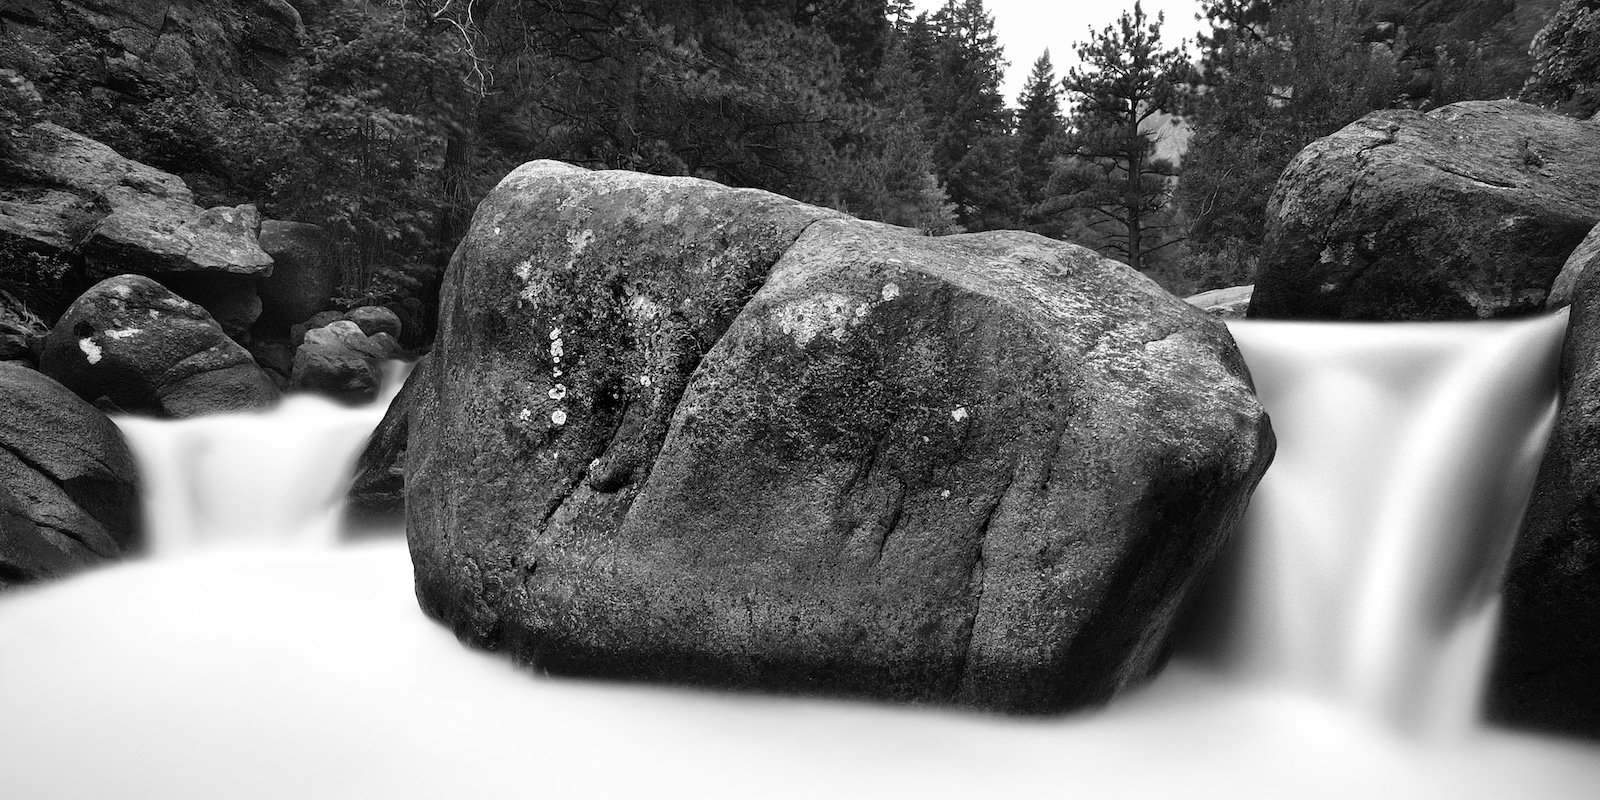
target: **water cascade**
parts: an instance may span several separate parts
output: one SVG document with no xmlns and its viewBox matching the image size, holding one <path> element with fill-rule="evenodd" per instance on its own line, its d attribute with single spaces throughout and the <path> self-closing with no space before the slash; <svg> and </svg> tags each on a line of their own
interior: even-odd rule
<svg viewBox="0 0 1600 800">
<path fill-rule="evenodd" d="M 1080 796 L 1157 797 L 1592 797 L 1600 788 L 1600 747 L 1481 728 L 1474 720 L 1502 570 L 1554 408 L 1554 379 L 1564 316 L 1511 323 L 1346 325 L 1241 323 L 1234 328 L 1279 439 L 1279 452 L 1174 661 L 1158 679 L 1102 711 L 1039 721 L 830 700 L 746 696 L 540 678 L 461 645 L 417 610 L 404 543 L 398 537 L 333 548 L 340 482 L 381 408 L 343 409 L 303 398 L 268 416 L 166 423 L 123 421 L 149 480 L 153 557 L 0 599 L 0 774 L 19 797 L 430 797 L 513 792 L 551 797 Z"/>
</svg>

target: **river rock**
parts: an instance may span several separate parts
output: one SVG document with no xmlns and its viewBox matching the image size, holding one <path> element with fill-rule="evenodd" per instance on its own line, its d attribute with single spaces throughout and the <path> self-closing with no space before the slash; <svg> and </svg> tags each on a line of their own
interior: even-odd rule
<svg viewBox="0 0 1600 800">
<path fill-rule="evenodd" d="M 258 292 L 263 306 L 259 322 L 265 335 L 273 337 L 285 336 L 291 326 L 329 308 L 339 280 L 338 271 L 330 256 L 328 238 L 319 225 L 263 219 L 259 240 L 260 246 L 275 262 L 271 275 L 259 280 Z"/>
<path fill-rule="evenodd" d="M 344 314 L 344 319 L 354 323 L 368 336 L 384 333 L 398 341 L 401 336 L 401 323 L 399 317 L 388 308 L 379 306 L 361 306 L 351 309 Z"/>
<path fill-rule="evenodd" d="M 7 412 L 0 416 L 0 588 L 61 576 L 123 555 L 141 544 L 141 505 L 136 464 L 119 431 L 105 416 L 57 382 L 21 364 L 0 362 L 0 397 Z"/>
<path fill-rule="evenodd" d="M 1381 320 L 1432 320 L 1510 317 L 1544 310 L 1552 282 L 1571 252 L 1600 218 L 1600 122 L 1579 120 L 1515 101 L 1475 101 L 1452 104 L 1426 113 L 1404 110 L 1376 112 L 1305 148 L 1285 169 L 1269 203 L 1266 233 L 1250 316 L 1263 318 Z"/>
<path fill-rule="evenodd" d="M 515 170 L 482 204 L 446 275 L 438 340 L 425 378 L 434 413 L 410 419 L 406 476 L 408 530 L 421 605 L 471 643 L 505 650 L 547 672 L 876 697 L 1043 713 L 1103 701 L 1159 668 L 1176 611 L 1223 544 L 1272 454 L 1271 432 L 1226 327 L 1124 266 L 1076 246 L 1014 231 L 936 238 L 718 184 L 535 162 Z"/>
<path fill-rule="evenodd" d="M 426 376 L 431 357 L 425 356 L 416 362 L 401 389 L 391 401 L 383 418 L 372 434 L 357 461 L 351 487 L 347 495 L 347 517 L 357 528 L 381 528 L 388 523 L 402 520 L 405 508 L 404 475 L 405 457 L 412 420 L 435 413 L 435 403 L 431 393 L 432 383 Z"/>
<path fill-rule="evenodd" d="M 308 332 L 303 342 L 295 352 L 290 384 L 290 391 L 315 392 L 347 404 L 359 404 L 369 402 L 376 398 L 382 380 L 384 363 L 406 355 L 394 339 L 385 332 L 367 336 L 353 321 L 339 320 Z"/>
<path fill-rule="evenodd" d="M 149 277 L 125 275 L 102 280 L 74 302 L 48 335 L 40 361 L 41 369 L 87 400 L 108 402 L 126 412 L 171 417 L 265 409 L 276 402 L 279 392 L 245 349 L 227 337 L 205 309 L 172 293 Z"/>
<path fill-rule="evenodd" d="M 1487 705 L 1489 717 L 1500 723 L 1600 738 L 1600 271 L 1588 271 L 1573 289 L 1561 369 L 1562 404 L 1549 438 L 1504 585 L 1503 607 Z"/>
<path fill-rule="evenodd" d="M 1223 319 L 1243 319 L 1246 315 L 1252 298 L 1254 285 L 1244 285 L 1210 290 L 1185 298 L 1185 301 L 1216 317 Z"/>
</svg>

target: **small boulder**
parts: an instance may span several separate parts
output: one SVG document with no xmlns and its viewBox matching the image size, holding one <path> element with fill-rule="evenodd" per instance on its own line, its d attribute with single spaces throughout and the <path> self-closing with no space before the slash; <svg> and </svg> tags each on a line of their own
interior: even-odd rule
<svg viewBox="0 0 1600 800">
<path fill-rule="evenodd" d="M 392 336 L 384 333 L 368 336 L 352 321 L 339 320 L 307 332 L 304 340 L 295 353 L 290 383 L 290 391 L 316 392 L 347 404 L 363 404 L 375 399 L 381 384 L 384 362 L 406 355 Z"/>
<path fill-rule="evenodd" d="M 1186 298 L 1187 302 L 1219 319 L 1243 319 L 1246 315 L 1254 290 L 1254 285 L 1244 285 L 1206 291 Z"/>
<path fill-rule="evenodd" d="M 343 311 L 333 310 L 326 310 L 315 314 L 302 322 L 291 327 L 290 332 L 290 341 L 293 346 L 299 347 L 303 342 L 308 331 L 320 328 L 337 321 L 344 319 Z"/>
<path fill-rule="evenodd" d="M 344 319 L 353 322 L 367 335 L 371 336 L 380 333 L 388 334 L 397 341 L 401 338 L 401 322 L 397 315 L 387 307 L 373 306 L 359 306 L 344 313 Z"/>
<path fill-rule="evenodd" d="M 276 402 L 279 392 L 246 350 L 229 338 L 203 308 L 176 295 L 147 276 L 125 275 L 102 280 L 74 302 L 48 335 L 40 362 L 41 370 L 89 401 L 105 401 L 129 413 L 174 417 L 265 409 Z"/>
<path fill-rule="evenodd" d="M 0 588 L 65 575 L 82 568 L 117 558 L 141 545 L 141 504 L 136 464 L 118 429 L 102 414 L 57 382 L 34 370 L 16 363 L 0 363 L 0 398 L 7 412 L 0 416 Z"/>
<path fill-rule="evenodd" d="M 1437 320 L 1509 317 L 1543 311 L 1552 285 L 1568 256 L 1600 218 L 1600 125 L 1513 101 L 1471 101 L 1441 107 L 1425 113 L 1406 110 L 1378 111 L 1308 146 L 1290 162 L 1273 191 L 1250 316 L 1258 318 L 1382 320 Z"/>
</svg>

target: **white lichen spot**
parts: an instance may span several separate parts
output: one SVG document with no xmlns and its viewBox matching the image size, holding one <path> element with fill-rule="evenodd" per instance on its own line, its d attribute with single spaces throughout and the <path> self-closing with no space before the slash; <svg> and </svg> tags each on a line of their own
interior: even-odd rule
<svg viewBox="0 0 1600 800">
<path fill-rule="evenodd" d="M 552 373 L 552 377 L 558 378 L 563 375 L 563 371 L 558 367 L 553 369 Z"/>
<path fill-rule="evenodd" d="M 570 249 L 566 265 L 569 270 L 574 267 L 578 259 L 587 247 L 595 239 L 595 234 L 593 230 L 586 229 L 581 231 L 573 231 L 568 233 L 567 240 Z"/>
<path fill-rule="evenodd" d="M 530 408 L 522 408 L 516 416 L 518 420 L 525 423 L 531 420 L 533 413 Z"/>
<path fill-rule="evenodd" d="M 568 393 L 567 387 L 563 384 L 557 383 L 547 392 L 550 399 L 558 401 L 565 399 Z"/>
<path fill-rule="evenodd" d="M 99 345 L 90 338 L 85 337 L 79 340 L 79 348 L 84 353 L 89 364 L 96 364 L 103 356 L 103 352 Z"/>
<path fill-rule="evenodd" d="M 551 342 L 549 351 L 553 359 L 559 360 L 564 354 L 564 341 L 558 338 Z"/>
<path fill-rule="evenodd" d="M 150 319 L 157 319 L 159 316 L 159 312 L 154 309 L 149 309 L 146 313 Z"/>
<path fill-rule="evenodd" d="M 130 338 L 143 332 L 141 328 L 127 328 L 129 329 L 110 330 L 103 332 L 107 337 L 118 340 Z"/>
<path fill-rule="evenodd" d="M 837 293 L 825 293 L 783 306 L 776 312 L 776 320 L 781 331 L 792 338 L 797 346 L 805 347 L 818 335 L 825 332 L 836 340 L 842 340 L 850 327 L 865 319 L 870 309 L 868 303 Z"/>
<path fill-rule="evenodd" d="M 942 490 L 940 494 L 941 498 L 948 499 L 951 495 L 950 490 L 946 489 Z"/>
<path fill-rule="evenodd" d="M 551 422 L 555 425 L 560 426 L 565 424 L 568 419 L 567 413 L 561 409 L 557 409 L 551 413 Z"/>
<path fill-rule="evenodd" d="M 493 233 L 496 237 L 502 235 L 502 230 L 500 226 L 495 226 L 493 229 Z"/>
<path fill-rule="evenodd" d="M 954 421 L 959 422 L 966 420 L 970 414 L 965 407 L 958 407 L 951 412 L 951 416 Z"/>
<path fill-rule="evenodd" d="M 552 341 L 556 341 L 561 339 L 562 332 L 559 327 L 554 327 L 549 334 L 549 339 Z"/>
<path fill-rule="evenodd" d="M 646 375 L 641 375 L 639 378 L 640 384 L 643 386 L 648 387 L 652 385 L 652 380 L 650 376 Z"/>
<path fill-rule="evenodd" d="M 900 295 L 901 290 L 897 283 L 891 281 L 885 284 L 881 291 L 882 300 L 886 302 L 896 299 Z"/>
<path fill-rule="evenodd" d="M 132 294 L 131 287 L 124 283 L 117 283 L 112 286 L 111 290 L 113 294 L 125 300 L 131 298 Z"/>
</svg>

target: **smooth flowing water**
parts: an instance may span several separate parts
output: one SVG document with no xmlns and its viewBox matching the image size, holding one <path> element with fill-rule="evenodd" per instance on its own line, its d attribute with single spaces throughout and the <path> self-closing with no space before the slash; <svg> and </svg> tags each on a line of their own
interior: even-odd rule
<svg viewBox="0 0 1600 800">
<path fill-rule="evenodd" d="M 380 413 L 299 399 L 274 414 L 172 423 L 123 421 L 148 476 L 155 556 L 0 599 L 0 795 L 22 797 L 430 797 L 487 794 L 556 797 L 1174 797 L 1591 798 L 1600 794 L 1600 747 L 1486 729 L 1474 723 L 1499 578 L 1553 408 L 1555 360 L 1564 320 L 1558 317 L 1514 324 L 1373 326 L 1246 323 L 1234 327 L 1280 441 L 1277 457 L 1179 655 L 1159 679 L 1099 712 L 1042 720 L 824 700 L 722 694 L 536 677 L 460 644 L 416 608 L 406 550 L 399 538 L 333 547 L 342 476 Z"/>
</svg>

